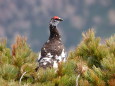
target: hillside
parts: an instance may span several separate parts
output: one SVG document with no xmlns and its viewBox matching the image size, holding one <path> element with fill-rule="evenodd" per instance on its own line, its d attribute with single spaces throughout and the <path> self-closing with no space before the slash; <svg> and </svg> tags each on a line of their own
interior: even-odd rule
<svg viewBox="0 0 115 86">
<path fill-rule="evenodd" d="M 105 39 L 104 43 L 101 43 L 101 38 L 95 36 L 95 32 L 93 29 L 89 29 L 87 32 L 83 33 L 82 34 L 82 38 L 81 42 L 77 45 L 76 46 L 75 50 L 69 52 L 68 54 L 67 61 L 64 63 L 60 63 L 58 70 L 56 71 L 53 69 L 49 69 L 49 68 L 45 70 L 41 69 L 37 72 L 35 72 L 35 68 L 37 67 L 37 60 L 38 54 L 32 51 L 31 46 L 27 44 L 27 40 L 26 37 L 17 36 L 15 42 L 11 45 L 12 47 L 12 49 L 11 49 L 6 46 L 9 39 L 7 39 L 1 38 L 0 43 L 0 86 L 47 86 L 77 86 L 76 83 L 79 86 L 115 86 L 115 35 L 114 35 L 109 38 Z"/>
<path fill-rule="evenodd" d="M 8 47 L 10 47 L 10 46 L 14 41 L 15 36 L 18 34 L 25 36 L 29 39 L 28 40 L 27 42 L 30 44 L 33 51 L 38 52 L 45 41 L 47 41 L 49 34 L 49 29 L 48 27 L 50 19 L 54 16 L 58 16 L 64 19 L 64 21 L 59 24 L 58 29 L 59 30 L 62 36 L 63 42 L 68 50 L 76 46 L 76 44 L 78 44 L 81 39 L 81 33 L 89 28 L 94 27 L 97 33 L 96 36 L 100 36 L 103 39 L 108 37 L 115 32 L 115 16 L 114 18 L 115 12 L 115 0 L 48 0 L 48 2 L 45 0 L 0 0 L 0 37 L 6 37 L 9 39 L 7 43 Z"/>
</svg>

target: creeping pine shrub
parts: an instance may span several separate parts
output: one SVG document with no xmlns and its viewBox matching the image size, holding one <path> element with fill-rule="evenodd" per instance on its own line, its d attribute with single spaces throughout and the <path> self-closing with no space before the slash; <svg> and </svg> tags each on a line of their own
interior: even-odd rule
<svg viewBox="0 0 115 86">
<path fill-rule="evenodd" d="M 101 67 L 101 63 L 100 62 L 102 59 L 107 57 L 109 53 L 109 52 L 106 46 L 102 44 L 100 44 L 100 40 L 102 40 L 98 37 L 95 37 L 95 33 L 93 29 L 91 29 L 87 32 L 82 34 L 83 38 L 83 39 L 76 49 L 76 55 L 81 56 L 82 56 L 84 60 L 86 60 L 89 66 L 92 67 L 94 65 L 97 67 Z"/>
<path fill-rule="evenodd" d="M 25 41 L 27 40 L 26 38 L 21 36 L 17 36 L 14 43 L 12 45 L 11 49 L 7 47 L 7 40 L 2 38 L 1 40 L 0 38 L 0 86 L 76 86 L 78 83 L 78 86 L 115 86 L 115 35 L 114 35 L 109 38 L 105 39 L 105 43 L 100 43 L 101 39 L 100 37 L 96 37 L 95 35 L 95 31 L 92 29 L 90 29 L 86 32 L 82 33 L 82 39 L 80 43 L 76 48 L 76 49 L 69 52 L 68 54 L 67 61 L 63 63 L 64 62 L 59 63 L 59 65 L 58 69 L 48 68 L 44 70 L 45 69 L 39 68 L 40 69 L 36 72 L 35 70 L 38 65 L 37 62 L 37 57 L 38 57 L 37 53 L 34 53 L 27 42 Z"/>
<path fill-rule="evenodd" d="M 0 75 L 1 75 L 3 79 L 7 80 L 11 80 L 16 78 L 18 74 L 19 70 L 18 68 L 13 65 L 7 64 L 5 64 L 1 66 L 0 69 Z"/>
</svg>

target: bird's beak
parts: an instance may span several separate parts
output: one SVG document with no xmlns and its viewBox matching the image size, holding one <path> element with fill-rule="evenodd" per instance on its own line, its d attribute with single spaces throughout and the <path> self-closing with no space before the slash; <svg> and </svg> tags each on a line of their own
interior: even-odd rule
<svg viewBox="0 0 115 86">
<path fill-rule="evenodd" d="M 59 21 L 63 21 L 63 19 L 59 18 Z"/>
</svg>

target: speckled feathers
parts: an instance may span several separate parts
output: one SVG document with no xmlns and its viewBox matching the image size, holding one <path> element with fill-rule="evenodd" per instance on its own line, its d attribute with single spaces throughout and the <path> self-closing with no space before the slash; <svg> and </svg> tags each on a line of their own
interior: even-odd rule
<svg viewBox="0 0 115 86">
<path fill-rule="evenodd" d="M 50 67 L 57 68 L 58 67 L 58 63 L 60 62 L 64 62 L 65 60 L 66 55 L 63 44 L 61 40 L 61 37 L 57 29 L 57 25 L 55 24 L 50 23 L 49 27 L 50 31 L 50 35 L 48 40 L 43 46 L 41 49 L 41 52 L 39 57 L 38 58 L 39 67 L 38 68 L 40 67 L 45 68 L 49 67 L 52 68 Z M 57 18 L 58 18 L 56 15 L 56 23 L 58 21 Z"/>
</svg>

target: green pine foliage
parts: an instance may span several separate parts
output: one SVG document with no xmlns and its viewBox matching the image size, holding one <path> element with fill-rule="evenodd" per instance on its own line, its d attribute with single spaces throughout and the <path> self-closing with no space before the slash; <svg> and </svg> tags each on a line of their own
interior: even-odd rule
<svg viewBox="0 0 115 86">
<path fill-rule="evenodd" d="M 89 66 L 92 67 L 94 65 L 97 67 L 101 67 L 101 65 L 100 61 L 104 58 L 108 56 L 109 52 L 106 46 L 102 44 L 100 44 L 100 40 L 102 40 L 98 37 L 95 37 L 95 33 L 93 29 L 92 29 L 87 32 L 82 34 L 83 38 L 83 39 L 79 45 L 78 46 L 76 50 L 76 55 L 81 56 L 83 56 L 81 57 L 85 60 L 87 60 Z"/>
<path fill-rule="evenodd" d="M 78 83 L 78 86 L 115 86 L 115 35 L 111 36 L 111 37 L 107 39 L 106 38 L 104 43 L 101 43 L 101 38 L 99 37 L 95 37 L 95 32 L 93 29 L 89 29 L 88 31 L 82 34 L 82 39 L 80 43 L 76 48 L 75 50 L 69 52 L 67 59 L 68 60 L 64 63 L 59 63 L 59 66 L 57 70 L 52 68 L 48 68 L 45 70 L 41 68 L 36 72 L 35 69 L 38 66 L 37 61 L 38 54 L 32 51 L 32 50 L 29 45 L 26 41 L 27 40 L 26 38 L 21 36 L 17 36 L 14 43 L 13 42 L 12 47 L 11 49 L 7 47 L 7 40 L 5 39 L 0 39 L 0 86 L 76 86 Z"/>
</svg>

